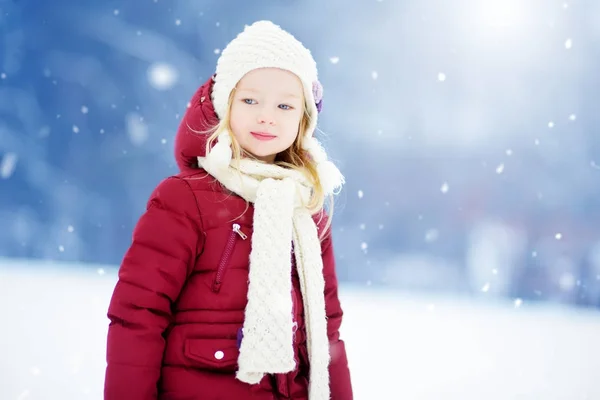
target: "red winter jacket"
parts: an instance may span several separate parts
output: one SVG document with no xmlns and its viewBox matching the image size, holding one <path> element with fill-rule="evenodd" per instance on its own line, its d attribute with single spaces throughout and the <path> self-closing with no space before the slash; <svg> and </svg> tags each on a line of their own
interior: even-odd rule
<svg viewBox="0 0 600 400">
<path fill-rule="evenodd" d="M 176 157 L 181 173 L 162 181 L 151 195 L 146 210 L 135 227 L 132 243 L 123 260 L 108 312 L 111 323 L 108 331 L 107 360 L 104 395 L 105 400 L 177 400 L 308 399 L 308 361 L 302 299 L 297 272 L 294 265 L 292 277 L 294 314 L 298 327 L 294 344 L 298 368 L 286 374 L 268 375 L 257 385 L 250 385 L 236 379 L 239 340 L 247 299 L 248 264 L 252 231 L 253 206 L 248 207 L 243 199 L 225 189 L 195 163 L 195 156 L 205 154 L 206 136 L 190 132 L 188 126 L 197 131 L 204 130 L 218 122 L 210 98 L 212 78 L 196 92 L 179 128 L 176 140 Z M 338 338 L 342 318 L 331 237 L 329 233 L 321 243 L 326 285 L 325 294 L 331 357 L 330 372 L 331 399 L 336 400 L 351 400 L 353 396 L 344 343 Z"/>
</svg>

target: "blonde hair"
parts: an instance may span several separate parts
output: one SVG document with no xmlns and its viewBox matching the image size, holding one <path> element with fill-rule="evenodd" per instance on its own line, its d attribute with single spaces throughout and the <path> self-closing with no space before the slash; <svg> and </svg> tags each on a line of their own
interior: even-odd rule
<svg viewBox="0 0 600 400">
<path fill-rule="evenodd" d="M 295 140 L 291 146 L 276 156 L 275 165 L 295 170 L 303 174 L 309 181 L 312 187 L 311 196 L 307 207 L 312 214 L 320 213 L 318 223 L 319 226 L 325 214 L 325 204 L 327 199 L 327 205 L 328 217 L 320 236 L 322 241 L 331 225 L 331 219 L 333 215 L 334 202 L 332 194 L 325 194 L 323 187 L 320 181 L 317 169 L 317 164 L 303 147 L 303 143 L 305 139 L 305 133 L 310 125 L 311 119 L 308 109 L 304 100 L 302 117 L 299 125 L 298 134 Z M 228 101 L 227 112 L 215 127 L 214 127 L 204 134 L 210 134 L 206 144 L 206 154 L 208 154 L 213 144 L 221 133 L 226 130 L 230 131 L 232 154 L 232 160 L 237 163 L 244 157 L 254 157 L 242 149 L 233 132 L 231 126 L 230 113 L 235 91 L 235 87 L 230 93 Z"/>
</svg>

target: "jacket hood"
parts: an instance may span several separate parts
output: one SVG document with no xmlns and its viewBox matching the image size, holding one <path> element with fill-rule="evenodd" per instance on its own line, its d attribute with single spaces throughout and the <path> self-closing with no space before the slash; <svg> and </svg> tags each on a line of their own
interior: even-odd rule
<svg viewBox="0 0 600 400">
<path fill-rule="evenodd" d="M 206 154 L 206 145 L 209 134 L 203 133 L 216 126 L 220 122 L 216 114 L 211 98 L 212 89 L 214 84 L 214 76 L 211 76 L 206 82 L 197 89 L 192 98 L 177 131 L 174 144 L 175 158 L 180 171 L 183 172 L 198 168 L 197 157 L 204 157 Z"/>
</svg>

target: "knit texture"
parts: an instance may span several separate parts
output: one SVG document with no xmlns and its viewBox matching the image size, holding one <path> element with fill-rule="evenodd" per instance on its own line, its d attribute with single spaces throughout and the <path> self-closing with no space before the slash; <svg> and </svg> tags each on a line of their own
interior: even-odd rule
<svg viewBox="0 0 600 400">
<path fill-rule="evenodd" d="M 329 400 L 330 396 L 328 367 L 330 359 L 324 293 L 323 263 L 316 224 L 306 206 L 309 200 L 311 191 L 310 184 L 302 174 L 297 171 L 248 159 L 242 159 L 236 167 L 230 165 L 224 166 L 211 151 L 206 157 L 198 157 L 198 163 L 224 186 L 254 205 L 252 247 L 250 257 L 248 297 L 243 328 L 243 334 L 238 361 L 237 379 L 250 384 L 258 384 L 265 374 L 286 373 L 295 369 L 293 342 L 293 328 L 291 268 L 291 245 L 293 241 L 305 312 L 308 351 L 310 361 L 309 400 Z"/>
</svg>

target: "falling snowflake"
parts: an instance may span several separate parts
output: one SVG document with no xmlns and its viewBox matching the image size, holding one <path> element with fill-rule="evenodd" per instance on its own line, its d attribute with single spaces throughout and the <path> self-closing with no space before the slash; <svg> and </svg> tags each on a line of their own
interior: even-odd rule
<svg viewBox="0 0 600 400">
<path fill-rule="evenodd" d="M 510 149 L 508 149 L 507 148 L 506 153 L 507 156 L 511 156 L 513 153 L 514 152 Z"/>
<path fill-rule="evenodd" d="M 175 23 L 177 26 L 181 25 L 181 20 L 180 19 L 176 19 L 175 22 Z"/>
<path fill-rule="evenodd" d="M 147 141 L 149 134 L 147 125 L 143 122 L 143 118 L 139 114 L 135 113 L 128 113 L 126 116 L 126 131 L 129 138 L 132 144 L 136 146 L 140 146 Z"/>
<path fill-rule="evenodd" d="M 379 79 L 378 78 L 378 72 L 376 71 L 372 71 L 371 76 L 373 80 Z"/>
<path fill-rule="evenodd" d="M 97 271 L 98 274 L 101 275 L 105 275 L 105 270 L 102 268 L 98 268 Z"/>
<path fill-rule="evenodd" d="M 446 79 L 446 74 L 441 72 L 439 73 L 438 74 L 438 79 L 440 82 L 444 82 Z"/>
<path fill-rule="evenodd" d="M 359 226 L 361 230 L 365 230 L 366 229 L 366 225 L 363 223 L 364 224 L 360 224 L 360 226 Z"/>
<path fill-rule="evenodd" d="M 576 115 L 574 114 L 570 114 L 569 119 L 569 120 L 574 121 L 576 120 Z"/>
<path fill-rule="evenodd" d="M 147 77 L 152 87 L 158 90 L 165 90 L 169 89 L 174 86 L 178 79 L 178 73 L 175 67 L 169 64 L 157 62 L 150 65 L 147 71 Z"/>
<path fill-rule="evenodd" d="M 333 64 L 337 64 L 339 61 L 340 60 L 339 57 L 332 57 L 331 56 L 330 61 Z"/>
<path fill-rule="evenodd" d="M 497 269 L 493 269 L 492 272 L 495 276 L 496 275 L 498 274 L 498 270 Z"/>
<path fill-rule="evenodd" d="M 559 240 L 562 239 L 562 234 L 560 233 L 556 233 L 555 238 L 555 239 Z"/>
<path fill-rule="evenodd" d="M 429 243 L 433 242 L 437 240 L 439 236 L 439 231 L 436 229 L 430 229 L 426 232 L 425 237 L 425 241 Z"/>
<path fill-rule="evenodd" d="M 85 105 L 81 107 L 81 111 L 83 114 L 87 114 L 89 110 L 88 111 L 88 107 L 86 107 Z"/>
<path fill-rule="evenodd" d="M 115 16 L 119 15 L 120 12 L 119 9 L 115 9 L 113 12 L 113 13 Z"/>
<path fill-rule="evenodd" d="M 361 189 L 360 191 L 359 189 L 358 194 L 359 199 L 362 199 L 364 195 L 363 191 Z"/>
<path fill-rule="evenodd" d="M 487 283 L 481 288 L 481 291 L 485 293 L 489 291 L 490 287 L 490 285 L 491 284 Z"/>
<path fill-rule="evenodd" d="M 514 307 L 517 308 L 521 307 L 521 306 L 523 302 L 523 300 L 519 298 L 518 298 L 514 300 Z"/>
<path fill-rule="evenodd" d="M 67 231 L 70 233 L 74 232 L 74 227 L 71 225 L 70 224 L 67 228 Z"/>
<path fill-rule="evenodd" d="M 566 40 L 564 45 L 565 45 L 566 50 L 567 49 L 571 49 L 572 47 L 572 38 L 571 40 L 570 38 Z"/>
<path fill-rule="evenodd" d="M 167 142 L 168 141 L 164 138 L 162 139 L 161 140 L 161 144 L 166 144 Z"/>
<path fill-rule="evenodd" d="M 221 50 L 219 48 L 215 48 L 217 49 L 214 49 L 214 54 L 216 55 L 220 54 Z"/>
<path fill-rule="evenodd" d="M 64 252 L 65 249 L 64 246 L 60 245 L 58 248 L 58 249 L 60 252 Z"/>
<path fill-rule="evenodd" d="M 555 122 L 551 121 L 548 123 L 548 127 L 551 128 L 553 128 L 555 124 L 553 123 Z"/>
<path fill-rule="evenodd" d="M 502 162 L 496 169 L 496 173 L 498 174 L 502 174 L 504 170 L 504 165 Z"/>
<path fill-rule="evenodd" d="M 72 129 L 74 133 L 79 133 L 79 127 L 77 125 L 73 125 Z"/>
<path fill-rule="evenodd" d="M 569 291 L 573 289 L 575 285 L 575 277 L 570 273 L 566 272 L 564 273 L 563 273 L 559 279 L 559 285 L 563 291 Z"/>
<path fill-rule="evenodd" d="M 7 76 L 6 73 L 1 73 L 0 76 L 1 79 L 6 79 Z"/>
<path fill-rule="evenodd" d="M 444 182 L 440 189 L 440 191 L 443 193 L 447 193 L 449 189 L 449 187 L 448 183 Z"/>
<path fill-rule="evenodd" d="M 15 170 L 18 159 L 17 153 L 6 153 L 2 158 L 0 162 L 0 178 L 7 179 L 11 177 Z"/>
<path fill-rule="evenodd" d="M 366 242 L 362 242 L 361 245 L 361 250 L 363 250 L 366 254 L 366 252 L 368 248 L 368 244 Z"/>
</svg>

